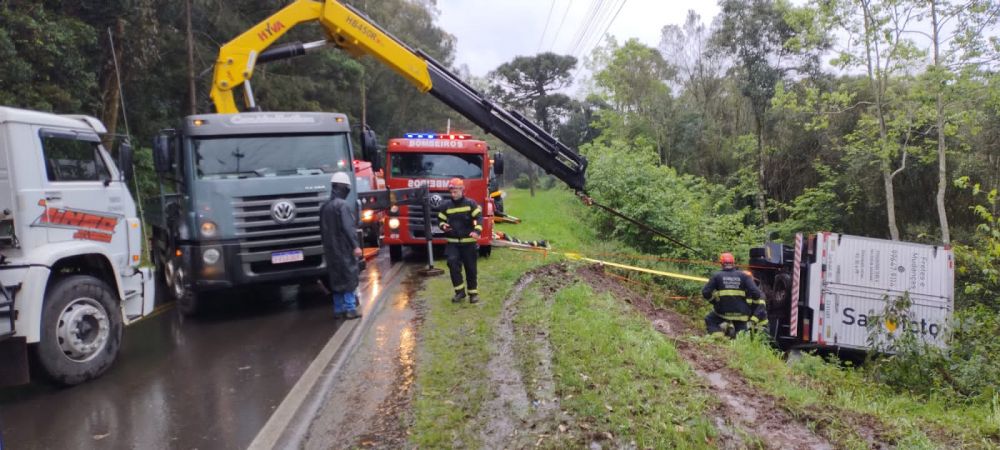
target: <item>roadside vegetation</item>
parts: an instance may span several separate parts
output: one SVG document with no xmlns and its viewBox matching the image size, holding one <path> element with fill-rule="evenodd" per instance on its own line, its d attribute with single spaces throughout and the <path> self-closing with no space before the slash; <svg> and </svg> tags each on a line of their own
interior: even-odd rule
<svg viewBox="0 0 1000 450">
<path fill-rule="evenodd" d="M 837 448 L 868 448 L 878 442 L 904 448 L 992 448 L 1000 441 L 1000 412 L 996 403 L 902 390 L 881 378 L 883 362 L 871 362 L 861 367 L 808 353 L 786 360 L 787 356 L 750 335 L 727 343 L 702 338 L 700 319 L 707 304 L 655 279 L 633 277 L 621 284 L 675 315 L 686 325 L 680 335 L 664 335 L 657 325 L 629 304 L 628 296 L 598 290 L 577 269 L 585 266 L 558 256 L 563 250 L 602 255 L 635 251 L 581 229 L 579 223 L 593 220 L 595 212 L 558 187 L 530 197 L 525 190 L 513 190 L 508 197 L 509 211 L 525 220 L 521 225 L 501 225 L 507 233 L 526 239 L 549 239 L 555 249 L 548 254 L 496 248 L 491 258 L 480 260 L 482 304 L 450 304 L 451 287 L 446 275 L 432 279 L 418 296 L 428 304 L 417 368 L 417 387 L 412 415 L 411 442 L 418 447 L 483 446 L 483 420 L 494 414 L 496 386 L 491 385 L 490 363 L 507 296 L 522 288 L 514 317 L 516 368 L 534 411 L 555 400 L 559 413 L 524 417 L 521 432 L 529 444 L 550 448 L 587 446 L 592 442 L 614 446 L 712 448 L 738 443 L 744 446 L 765 445 L 759 436 L 720 427 L 719 412 L 728 407 L 712 394 L 687 357 L 693 351 L 715 358 L 745 379 L 760 395 L 772 397 L 778 412 L 794 418 Z M 517 281 L 537 272 L 534 282 L 519 286 Z M 651 265 L 637 254 L 633 263 Z M 629 274 L 609 272 L 610 277 Z"/>
</svg>

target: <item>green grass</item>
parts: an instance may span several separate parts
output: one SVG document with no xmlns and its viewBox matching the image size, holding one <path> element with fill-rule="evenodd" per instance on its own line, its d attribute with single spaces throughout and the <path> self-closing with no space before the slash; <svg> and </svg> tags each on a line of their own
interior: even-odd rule
<svg viewBox="0 0 1000 450">
<path fill-rule="evenodd" d="M 817 356 L 806 354 L 792 362 L 786 362 L 779 353 L 763 343 L 753 339 L 738 339 L 728 344 L 729 365 L 738 370 L 749 380 L 769 393 L 787 402 L 783 405 L 794 414 L 824 424 L 823 433 L 842 448 L 867 448 L 851 424 L 844 419 L 846 413 L 860 417 L 869 416 L 877 418 L 884 426 L 888 439 L 894 440 L 899 448 L 996 448 L 1000 429 L 996 411 L 981 406 L 953 404 L 938 398 L 927 399 L 917 398 L 906 393 L 896 392 L 888 387 L 872 381 L 859 369 L 844 368 L 828 362 Z"/>
<path fill-rule="evenodd" d="M 533 267 L 558 260 L 556 255 L 547 257 L 541 254 L 511 251 L 497 248 L 490 258 L 479 260 L 479 285 L 482 302 L 474 307 L 466 303 L 454 305 L 449 301 L 453 292 L 447 275 L 430 279 L 420 295 L 427 307 L 417 370 L 417 389 L 414 401 L 412 436 L 413 444 L 423 448 L 434 448 L 458 446 L 477 447 L 480 424 L 474 422 L 489 393 L 488 377 L 486 366 L 489 360 L 492 340 L 503 302 L 520 276 Z M 503 226 L 507 232 L 522 239 L 548 239 L 553 245 L 577 248 L 594 238 L 592 234 L 567 231 L 567 220 L 582 213 L 583 207 L 569 191 L 553 190 L 532 198 L 523 191 L 512 191 L 506 200 L 509 211 L 523 220 L 523 224 Z M 443 261 L 438 261 L 437 266 L 447 271 Z"/>
<path fill-rule="evenodd" d="M 640 448 L 708 448 L 717 433 L 706 414 L 714 400 L 702 391 L 696 375 L 666 338 L 651 328 L 646 320 L 638 316 L 625 304 L 606 294 L 595 295 L 589 285 L 579 282 L 559 291 L 549 303 L 536 293 L 524 297 L 517 321 L 519 326 L 532 330 L 548 330 L 553 355 L 552 366 L 556 388 L 563 409 L 569 411 L 574 419 L 573 431 L 565 443 L 586 446 L 594 434 L 612 433 L 618 446 L 633 443 Z"/>
<path fill-rule="evenodd" d="M 561 295 L 566 301 L 567 322 L 560 320 L 552 325 L 561 331 L 557 341 L 577 340 L 576 335 L 589 337 L 576 347 L 552 346 L 558 357 L 556 388 L 561 392 L 577 392 L 581 380 L 571 373 L 571 367 L 594 366 L 586 372 L 595 380 L 601 380 L 601 390 L 579 393 L 565 405 L 570 415 L 584 418 L 590 426 L 619 435 L 633 422 L 639 424 L 645 442 L 695 442 L 712 433 L 696 404 L 661 395 L 665 386 L 669 386 L 672 380 L 691 377 L 670 345 L 646 324 L 606 296 L 580 301 L 581 287 Z M 547 255 L 496 248 L 492 257 L 479 261 L 479 279 L 482 302 L 476 306 L 450 304 L 452 290 L 447 276 L 432 278 L 419 295 L 427 307 L 417 368 L 417 388 L 413 405 L 412 443 L 420 448 L 478 447 L 481 424 L 474 421 L 490 394 L 487 369 L 495 327 L 499 319 L 503 302 L 523 273 L 534 267 L 564 260 L 556 251 Z M 587 226 L 588 210 L 571 192 L 555 188 L 531 198 L 526 191 L 512 190 L 506 199 L 508 211 L 524 221 L 518 225 L 503 224 L 497 227 L 523 240 L 547 239 L 557 251 L 613 252 L 621 248 L 614 243 L 600 241 L 592 227 Z M 534 352 L 533 344 L 522 337 L 516 343 L 522 370 L 534 363 L 523 358 Z M 601 362 L 586 350 L 593 346 L 616 354 Z M 543 300 L 529 289 L 522 301 L 537 307 Z M 703 401 L 684 386 L 682 397 Z M 535 374 L 528 370 L 523 376 L 529 386 Z M 633 347 L 628 353 L 618 354 L 618 347 Z M 640 401 L 640 397 L 653 395 L 663 398 Z M 615 409 L 610 414 L 605 408 L 606 401 Z M 612 395 L 614 399 L 598 401 L 603 395 Z M 666 432 L 660 441 L 652 436 Z M 685 406 L 670 409 L 668 403 Z"/>
<path fill-rule="evenodd" d="M 515 321 L 515 349 L 528 395 L 535 394 L 538 362 L 538 331 L 547 336 L 552 352 L 553 378 L 562 409 L 575 419 L 571 430 L 545 442 L 549 446 L 585 446 L 593 435 L 609 431 L 626 446 L 633 440 L 639 448 L 695 448 L 709 445 L 717 434 L 705 410 L 718 402 L 707 393 L 670 341 L 654 331 L 647 321 L 617 299 L 595 294 L 585 285 L 577 283 L 550 296 L 543 295 L 535 283 L 524 292 Z M 555 249 L 547 255 L 496 248 L 491 258 L 480 261 L 480 287 L 484 301 L 477 306 L 450 304 L 451 288 L 447 276 L 431 279 L 421 293 L 427 307 L 418 362 L 411 437 L 412 444 L 422 448 L 479 447 L 479 411 L 491 394 L 486 366 L 503 302 L 520 276 L 533 267 L 564 260 L 560 251 L 577 251 L 592 254 L 631 252 L 624 246 L 600 238 L 588 224 L 590 213 L 570 192 L 556 189 L 531 197 L 524 191 L 511 191 L 506 201 L 510 213 L 523 219 L 520 225 L 499 225 L 501 229 L 523 240 L 547 239 Z M 938 398 L 927 399 L 895 391 L 866 377 L 863 370 L 842 368 L 809 354 L 791 363 L 762 342 L 746 338 L 723 344 L 697 339 L 691 341 L 720 356 L 763 391 L 783 401 L 780 406 L 830 440 L 837 448 L 864 448 L 868 445 L 856 428 L 857 420 L 878 420 L 884 439 L 901 448 L 995 448 L 1000 432 L 1000 399 L 991 406 L 958 404 Z M 703 301 L 674 299 L 661 302 L 698 320 L 707 306 Z M 644 288 L 656 294 L 671 295 L 667 287 L 652 285 Z M 753 444 L 755 437 L 744 435 L 744 443 Z"/>
</svg>

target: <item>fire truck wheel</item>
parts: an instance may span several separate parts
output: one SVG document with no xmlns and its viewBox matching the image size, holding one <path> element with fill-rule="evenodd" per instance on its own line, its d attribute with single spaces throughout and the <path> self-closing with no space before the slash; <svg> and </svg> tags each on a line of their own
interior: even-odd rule
<svg viewBox="0 0 1000 450">
<path fill-rule="evenodd" d="M 60 280 L 47 291 L 42 313 L 41 339 L 35 350 L 41 367 L 47 376 L 59 384 L 74 385 L 97 377 L 106 371 L 116 359 L 120 349 L 124 326 L 115 295 L 103 281 L 88 275 L 73 275 Z"/>
<path fill-rule="evenodd" d="M 492 246 L 487 245 L 485 246 L 480 246 L 478 250 L 480 258 L 481 257 L 487 258 L 491 255 L 492 247 Z"/>
<path fill-rule="evenodd" d="M 402 245 L 388 245 L 390 261 L 395 262 L 402 260 Z"/>
</svg>

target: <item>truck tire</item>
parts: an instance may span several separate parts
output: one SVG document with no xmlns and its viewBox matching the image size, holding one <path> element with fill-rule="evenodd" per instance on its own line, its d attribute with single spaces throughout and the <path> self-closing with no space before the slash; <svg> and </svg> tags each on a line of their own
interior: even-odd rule
<svg viewBox="0 0 1000 450">
<path fill-rule="evenodd" d="M 390 261 L 393 262 L 402 261 L 402 245 L 388 245 Z"/>
<path fill-rule="evenodd" d="M 35 349 L 38 361 L 42 369 L 51 380 L 62 385 L 74 385 L 98 377 L 112 366 L 120 350 L 124 327 L 115 293 L 100 279 L 87 275 L 73 275 L 59 280 L 46 291 L 42 315 L 41 339 Z"/>
<path fill-rule="evenodd" d="M 379 227 L 373 231 L 369 231 L 365 237 L 363 245 L 366 247 L 372 247 L 377 248 L 381 247 L 381 243 L 382 237 L 381 228 Z"/>
<path fill-rule="evenodd" d="M 187 282 L 187 269 L 175 259 L 169 259 L 163 266 L 164 274 L 169 291 L 176 304 L 177 309 L 182 315 L 190 317 L 198 315 L 203 310 L 203 302 L 199 297 L 197 293 L 192 291 L 185 286 Z"/>
<path fill-rule="evenodd" d="M 493 247 L 489 245 L 485 245 L 478 248 L 478 252 L 480 257 L 488 258 L 491 254 L 492 248 Z"/>
</svg>

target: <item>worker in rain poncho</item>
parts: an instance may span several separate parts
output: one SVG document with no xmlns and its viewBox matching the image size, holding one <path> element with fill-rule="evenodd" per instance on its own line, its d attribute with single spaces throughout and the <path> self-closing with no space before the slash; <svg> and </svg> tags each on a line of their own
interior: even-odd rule
<svg viewBox="0 0 1000 450">
<path fill-rule="evenodd" d="M 329 288 L 333 293 L 335 318 L 355 319 L 361 316 L 356 310 L 357 300 L 355 291 L 359 283 L 359 267 L 358 260 L 362 255 L 356 231 L 357 221 L 346 199 L 351 189 L 349 174 L 337 171 L 331 178 L 331 199 L 320 208 L 320 227 L 329 280 Z"/>
</svg>

